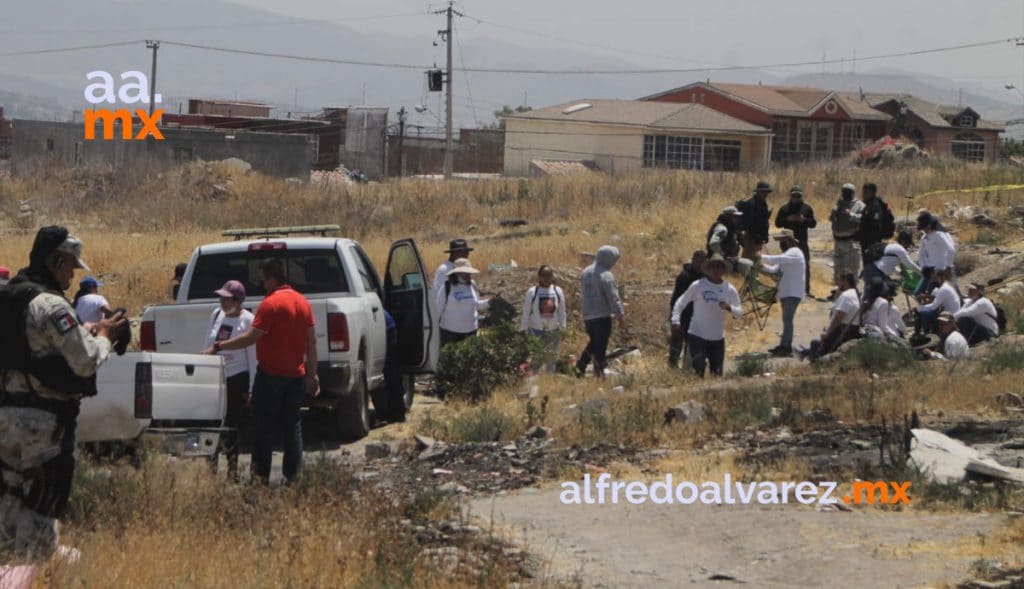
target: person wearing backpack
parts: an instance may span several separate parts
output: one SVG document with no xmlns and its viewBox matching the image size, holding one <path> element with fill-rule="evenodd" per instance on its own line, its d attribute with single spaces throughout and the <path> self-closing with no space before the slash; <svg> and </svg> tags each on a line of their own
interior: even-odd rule
<svg viewBox="0 0 1024 589">
<path fill-rule="evenodd" d="M 567 319 L 564 291 L 554 284 L 554 272 L 550 266 L 542 265 L 538 270 L 538 284 L 528 289 L 524 299 L 520 327 L 522 331 L 539 338 L 545 345 L 549 355 L 553 358 L 559 352 L 561 333 L 566 329 Z"/>
<path fill-rule="evenodd" d="M 918 273 L 922 272 L 920 268 L 910 257 L 907 248 L 914 247 L 912 232 L 902 229 L 898 234 L 895 242 L 889 243 L 881 242 L 870 246 L 864 253 L 864 269 L 862 275 L 864 283 L 864 293 L 870 292 L 876 283 L 893 284 L 892 277 L 897 268 L 903 267 Z"/>
<path fill-rule="evenodd" d="M 70 302 L 64 297 L 77 269 L 90 270 L 81 258 L 82 243 L 63 227 L 47 226 L 37 231 L 27 265 L 7 285 L 0 288 L 0 368 L 0 467 L 2 478 L 3 523 L 0 527 L 0 541 L 7 561 L 44 562 L 58 546 L 58 521 L 67 509 L 74 473 L 75 430 L 81 398 L 96 394 L 96 371 L 107 358 L 127 325 L 123 310 L 94 323 L 81 324 Z"/>
<path fill-rule="evenodd" d="M 968 297 L 964 301 L 961 309 L 953 314 L 958 330 L 967 337 L 968 344 L 972 347 L 989 340 L 994 339 L 1000 334 L 1002 328 L 999 324 L 999 310 L 990 299 L 985 296 L 984 285 L 973 283 L 968 286 Z"/>
<path fill-rule="evenodd" d="M 234 431 L 220 435 L 220 448 L 227 458 L 228 476 L 238 482 L 238 455 L 242 437 L 248 434 L 248 412 L 257 370 L 256 345 L 250 345 L 241 350 L 222 350 L 218 352 L 224 359 L 227 399 L 227 407 L 224 425 Z M 212 312 L 208 329 L 202 349 L 208 349 L 217 341 L 226 341 L 234 336 L 246 332 L 252 325 L 255 315 L 241 306 L 247 296 L 243 283 L 232 279 L 213 293 L 220 298 L 220 306 Z"/>
<path fill-rule="evenodd" d="M 865 203 L 855 197 L 856 187 L 851 183 L 845 183 L 841 190 L 841 196 L 829 215 L 834 241 L 833 264 L 835 282 L 846 274 L 860 275 L 861 257 L 858 239 L 860 224 Z"/>
<path fill-rule="evenodd" d="M 458 258 L 452 264 L 452 268 L 447 273 L 447 280 L 437 292 L 437 306 L 439 310 L 440 342 L 441 347 L 476 335 L 479 325 L 479 313 L 488 310 L 490 299 L 481 299 L 471 276 L 479 273 L 466 258 Z"/>
<path fill-rule="evenodd" d="M 868 265 L 867 257 L 869 248 L 877 244 L 885 242 L 893 237 L 896 229 L 894 215 L 885 201 L 877 195 L 877 185 L 871 181 L 862 185 L 862 201 L 864 205 L 861 216 L 857 237 L 861 250 L 864 267 Z"/>
</svg>

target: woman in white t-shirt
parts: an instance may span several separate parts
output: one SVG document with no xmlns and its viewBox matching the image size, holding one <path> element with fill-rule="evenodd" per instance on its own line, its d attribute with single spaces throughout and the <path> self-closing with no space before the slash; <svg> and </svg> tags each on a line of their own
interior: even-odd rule
<svg viewBox="0 0 1024 589">
<path fill-rule="evenodd" d="M 812 340 L 808 349 L 800 352 L 801 358 L 809 358 L 813 363 L 821 356 L 828 354 L 836 350 L 839 346 L 847 341 L 860 337 L 861 309 L 860 295 L 856 289 L 856 276 L 852 273 L 844 273 L 836 278 L 837 294 L 830 312 L 830 321 L 821 334 L 820 339 Z"/>
<path fill-rule="evenodd" d="M 454 267 L 446 273 L 448 278 L 437 291 L 437 307 L 439 311 L 440 343 L 442 348 L 448 344 L 457 342 L 475 335 L 478 329 L 479 313 L 489 308 L 490 299 L 481 299 L 471 276 L 480 272 L 471 266 L 468 259 L 461 258 L 454 261 Z"/>
<path fill-rule="evenodd" d="M 235 431 L 221 435 L 221 448 L 227 459 L 229 476 L 237 480 L 238 476 L 237 467 L 239 448 L 242 433 L 248 426 L 248 407 L 257 367 L 255 346 L 251 345 L 241 350 L 222 350 L 217 353 L 224 358 L 226 385 L 228 399 L 225 426 Z M 254 317 L 251 312 L 241 307 L 247 295 L 244 286 L 240 281 L 230 280 L 214 293 L 220 298 L 220 305 L 211 315 L 203 349 L 209 349 L 215 341 L 224 341 L 245 332 L 251 327 Z"/>
<path fill-rule="evenodd" d="M 98 323 L 107 317 L 113 315 L 113 311 L 109 305 L 107 299 L 98 293 L 98 288 L 104 284 L 92 276 L 87 276 L 80 281 L 80 288 L 73 300 L 73 305 L 81 323 Z"/>
<path fill-rule="evenodd" d="M 564 291 L 554 284 L 554 272 L 550 266 L 542 265 L 538 271 L 538 284 L 527 290 L 523 303 L 520 330 L 542 340 L 551 356 L 558 355 L 561 333 L 566 329 L 567 319 Z"/>
</svg>

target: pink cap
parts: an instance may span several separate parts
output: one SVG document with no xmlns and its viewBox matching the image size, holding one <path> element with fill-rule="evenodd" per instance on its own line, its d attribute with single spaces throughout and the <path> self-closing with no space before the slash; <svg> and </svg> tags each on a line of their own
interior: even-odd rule
<svg viewBox="0 0 1024 589">
<path fill-rule="evenodd" d="M 221 297 L 228 297 L 233 298 L 241 302 L 246 298 L 246 291 L 244 285 L 240 282 L 236 280 L 230 280 L 223 285 L 219 290 L 215 291 L 215 294 Z"/>
<path fill-rule="evenodd" d="M 5 266 L 0 266 L 0 278 L 9 278 L 10 276 L 10 270 Z"/>
</svg>

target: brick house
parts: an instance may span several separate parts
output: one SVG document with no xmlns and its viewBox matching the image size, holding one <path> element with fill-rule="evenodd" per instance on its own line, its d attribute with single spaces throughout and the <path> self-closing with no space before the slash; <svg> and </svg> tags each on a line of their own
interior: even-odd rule
<svg viewBox="0 0 1024 589">
<path fill-rule="evenodd" d="M 911 139 L 931 154 L 949 156 L 971 162 L 995 162 L 998 157 L 998 135 L 1005 130 L 1000 124 L 985 120 L 972 108 L 965 106 L 955 106 L 935 104 L 907 94 L 865 94 L 865 101 L 891 117 L 890 134 L 902 136 Z"/>
<path fill-rule="evenodd" d="M 745 121 L 770 129 L 773 133 L 771 148 L 771 162 L 784 164 L 798 161 L 835 159 L 885 136 L 891 117 L 867 104 L 832 91 L 812 88 L 700 82 L 641 98 L 647 101 L 698 103 Z"/>
</svg>

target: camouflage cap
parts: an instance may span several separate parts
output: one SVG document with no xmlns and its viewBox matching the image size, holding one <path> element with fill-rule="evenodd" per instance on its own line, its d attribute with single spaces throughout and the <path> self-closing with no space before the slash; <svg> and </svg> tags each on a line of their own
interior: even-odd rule
<svg viewBox="0 0 1024 589">
<path fill-rule="evenodd" d="M 54 252 L 58 252 L 75 257 L 77 267 L 90 272 L 90 269 L 81 258 L 82 246 L 81 240 L 71 236 L 66 228 L 59 226 L 48 226 L 42 228 L 37 232 L 30 255 L 30 260 L 33 265 L 40 265 L 44 264 L 48 256 Z"/>
</svg>

